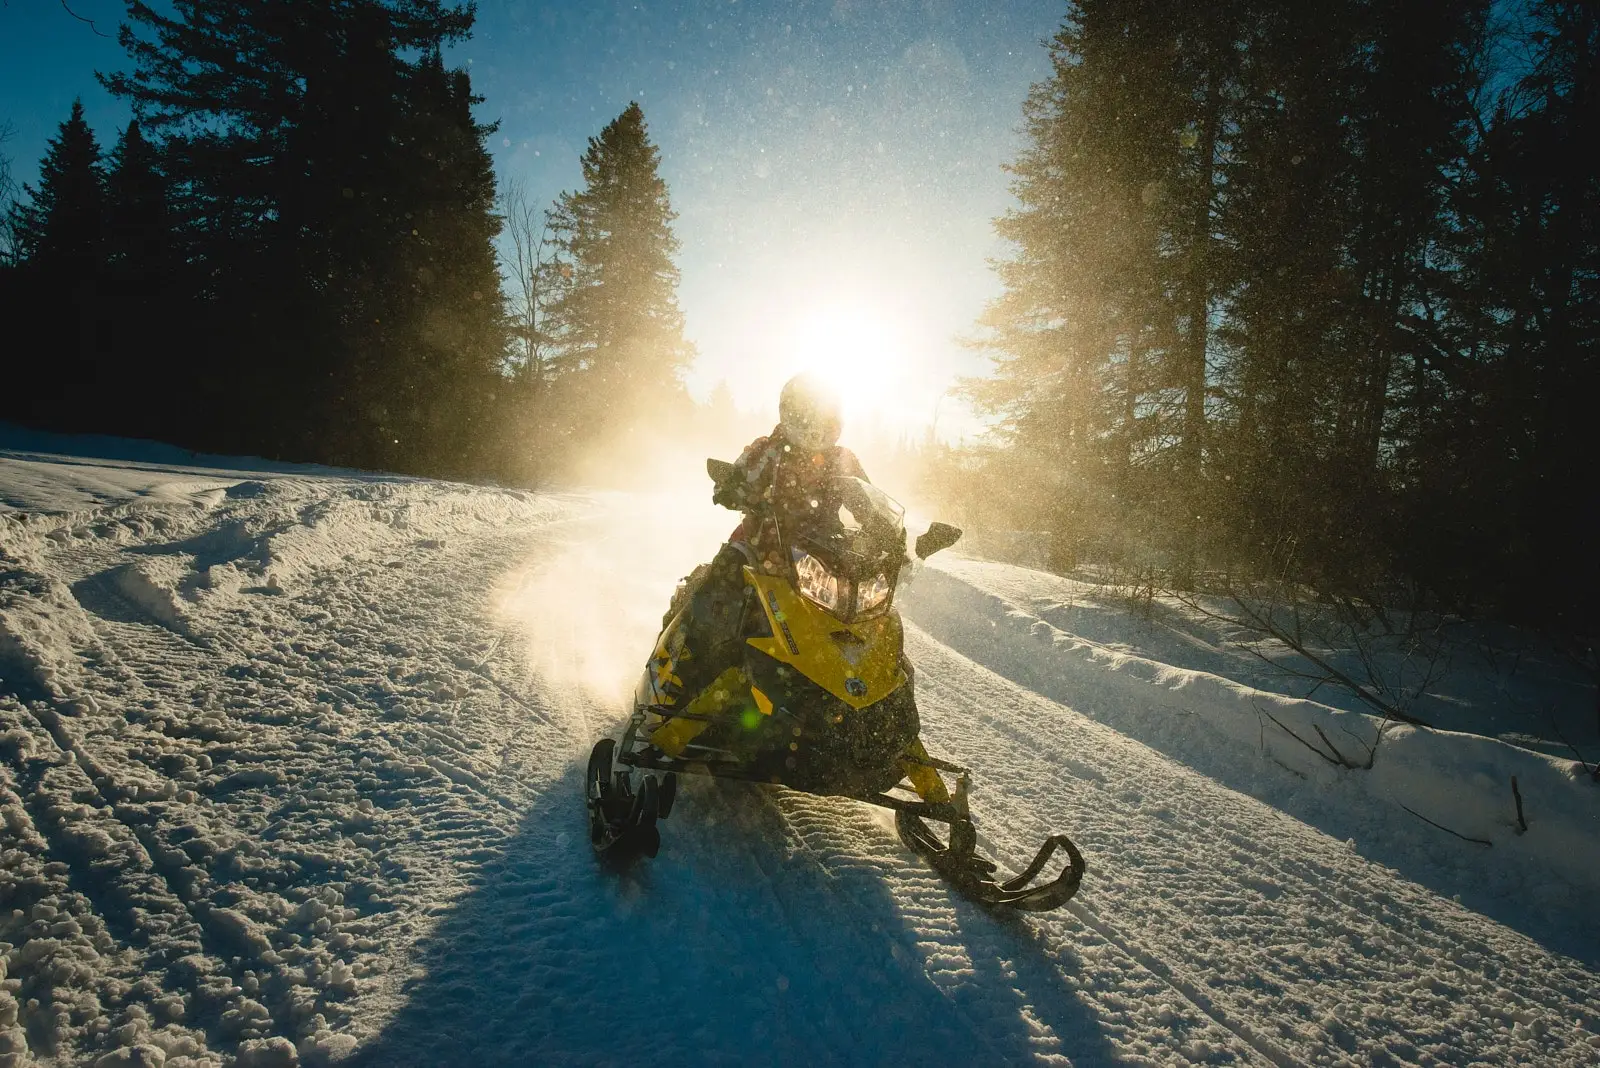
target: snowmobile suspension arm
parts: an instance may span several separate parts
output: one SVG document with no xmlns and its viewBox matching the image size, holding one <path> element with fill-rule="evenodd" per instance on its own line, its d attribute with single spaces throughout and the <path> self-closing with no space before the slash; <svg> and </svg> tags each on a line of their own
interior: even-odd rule
<svg viewBox="0 0 1600 1068">
<path fill-rule="evenodd" d="M 678 759 L 647 752 L 618 753 L 617 762 L 642 769 L 683 774 L 697 774 L 716 778 L 770 784 L 769 780 L 749 774 L 743 765 L 730 761 L 709 761 Z M 965 806 L 952 802 L 930 802 L 883 793 L 838 794 L 835 795 L 946 823 L 969 819 Z"/>
</svg>

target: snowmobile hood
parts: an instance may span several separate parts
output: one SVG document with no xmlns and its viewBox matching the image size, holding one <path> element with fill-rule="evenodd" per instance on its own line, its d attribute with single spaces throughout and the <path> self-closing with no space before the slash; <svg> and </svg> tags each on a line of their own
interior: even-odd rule
<svg viewBox="0 0 1600 1068">
<path fill-rule="evenodd" d="M 792 668 L 852 708 L 860 709 L 884 699 L 907 680 L 898 660 L 902 644 L 901 622 L 895 612 L 846 624 L 799 595 L 785 578 L 761 575 L 746 566 L 746 581 L 756 592 L 771 628 L 771 636 L 747 638 L 749 646 Z"/>
</svg>

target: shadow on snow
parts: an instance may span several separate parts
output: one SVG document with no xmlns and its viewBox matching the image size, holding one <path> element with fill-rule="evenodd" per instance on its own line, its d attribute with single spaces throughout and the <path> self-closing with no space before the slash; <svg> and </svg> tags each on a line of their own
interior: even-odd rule
<svg viewBox="0 0 1600 1068">
<path fill-rule="evenodd" d="M 587 843 L 581 769 L 575 765 L 534 804 L 520 831 L 418 948 L 402 1009 L 350 1062 L 358 1065 L 667 1064 L 999 1064 L 1025 1061 L 1052 1048 L 1082 1066 L 1116 1059 L 1096 1019 L 1069 988 L 1080 964 L 1069 951 L 1047 949 L 1027 922 L 1000 919 L 958 898 L 901 845 L 873 809 L 850 802 L 699 779 L 684 782 L 658 857 L 618 870 L 595 859 Z"/>
<path fill-rule="evenodd" d="M 1086 692 L 1084 679 L 1054 667 L 1002 620 L 994 618 L 996 600 L 956 577 L 928 568 L 899 601 L 906 618 L 936 640 L 1014 684 L 1117 730 L 1227 787 L 1256 798 L 1337 839 L 1359 841 L 1362 855 L 1447 898 L 1458 894 L 1461 904 L 1538 942 L 1548 950 L 1574 958 L 1590 967 L 1600 965 L 1600 933 L 1534 901 L 1496 895 L 1472 879 L 1472 872 L 1495 861 L 1490 849 L 1463 859 L 1458 843 L 1428 838 L 1441 833 L 1420 824 L 1411 829 L 1400 821 L 1412 820 L 1400 808 L 1353 791 L 1331 804 L 1325 787 L 1303 781 L 1226 742 L 1195 736 L 1192 716 L 1183 725 L 1149 718 L 1149 708 L 1132 708 L 1118 687 L 1100 686 Z M 1384 833 L 1373 835 L 1374 825 L 1386 826 Z"/>
</svg>

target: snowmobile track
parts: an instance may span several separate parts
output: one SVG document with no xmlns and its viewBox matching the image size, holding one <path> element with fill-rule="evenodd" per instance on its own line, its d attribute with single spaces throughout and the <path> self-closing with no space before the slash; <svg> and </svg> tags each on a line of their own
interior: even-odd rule
<svg viewBox="0 0 1600 1068">
<path fill-rule="evenodd" d="M 72 795 L 91 798 L 99 795 L 74 754 L 59 747 L 43 716 L 31 709 L 40 728 L 36 743 L 52 746 L 50 753 L 31 761 L 17 781 L 16 803 L 28 814 L 32 826 L 41 833 L 49 853 L 59 858 L 67 866 L 68 886 L 82 894 L 121 942 L 142 953 L 156 966 L 166 966 L 185 953 L 199 953 L 202 949 L 199 924 L 192 923 L 177 932 L 167 923 L 161 933 L 168 939 L 181 939 L 179 945 L 156 945 L 148 925 L 149 916 L 169 916 L 174 899 L 169 882 L 157 874 L 147 848 L 126 824 L 114 817 L 89 816 L 96 830 L 102 830 L 113 842 L 119 858 L 108 862 L 105 853 L 92 853 L 84 844 L 83 828 L 70 824 L 74 833 L 68 834 L 69 823 L 42 788 L 50 774 L 73 777 Z M 116 865 L 115 871 L 94 871 L 97 861 Z"/>
<path fill-rule="evenodd" d="M 1141 948 L 1131 939 L 1121 934 L 1083 903 L 1074 901 L 1067 904 L 1067 909 L 1143 968 L 1158 978 L 1171 990 L 1199 1012 L 1232 1034 L 1278 1068 L 1296 1068 L 1301 1062 L 1276 1044 L 1256 1034 L 1246 1025 L 1233 1019 L 1192 983 L 1179 977 L 1155 955 Z"/>
<path fill-rule="evenodd" d="M 137 847 L 139 864 L 159 879 L 163 890 L 160 913 L 170 917 L 174 912 L 188 916 L 191 928 L 196 934 L 194 950 L 208 961 L 208 966 L 200 969 L 206 975 L 224 972 L 232 977 L 234 990 L 244 976 L 239 964 L 238 945 L 233 928 L 219 924 L 217 912 L 203 903 L 194 902 L 184 886 L 193 882 L 185 864 L 172 862 L 173 851 L 164 848 L 154 834 L 147 817 L 130 809 L 114 779 L 97 764 L 72 737 L 57 710 L 39 702 L 29 707 L 44 728 L 64 752 L 70 753 L 76 766 L 82 770 L 89 781 L 81 789 L 92 796 L 98 808 L 109 810 Z M 207 1030 L 214 1029 L 219 1019 L 236 1005 L 231 1001 L 216 1008 Z M 284 1035 L 269 1007 L 264 1033 Z M 170 966 L 183 948 L 181 944 L 155 958 Z M 162 932 L 168 938 L 184 939 L 185 931 L 168 929 Z M 81 857 L 75 867 L 82 871 Z"/>
<path fill-rule="evenodd" d="M 1331 1028 L 1375 1058 L 1418 1047 L 1448 1061 L 1470 1059 L 1492 1045 L 1508 1017 L 1531 1058 L 1560 1064 L 1577 1052 L 1555 1036 L 1593 1016 L 1579 992 L 1589 985 L 1584 968 L 1402 880 L 1348 848 L 1243 795 L 1222 788 L 1071 711 L 988 672 L 908 626 L 925 698 L 924 728 L 936 741 L 952 721 L 940 710 L 1005 707 L 1010 720 L 994 725 L 991 715 L 964 716 L 963 742 L 978 785 L 990 781 L 995 760 L 1020 782 L 1062 783 L 1062 789 L 1027 798 L 974 791 L 974 812 L 987 814 L 987 828 L 1027 841 L 1061 821 L 1073 821 L 1094 867 L 1069 912 L 1272 1063 L 1294 1065 L 1315 1059 L 1321 1036 L 1296 1020 Z M 1352 998 L 1383 1006 L 1387 1026 L 1367 1033 L 1328 1014 L 1325 976 L 1332 970 L 1344 977 Z M 1094 767 L 1097 774 L 1063 781 L 1058 771 L 1064 754 Z M 1502 959 L 1517 960 L 1515 984 L 1501 979 Z M 1274 1020 L 1279 1035 L 1268 1038 L 1254 1020 Z M 1016 731 L 1028 733 L 1033 743 L 1019 750 L 1011 741 Z M 1118 920 L 1108 921 L 1100 902 L 1117 902 Z"/>
</svg>

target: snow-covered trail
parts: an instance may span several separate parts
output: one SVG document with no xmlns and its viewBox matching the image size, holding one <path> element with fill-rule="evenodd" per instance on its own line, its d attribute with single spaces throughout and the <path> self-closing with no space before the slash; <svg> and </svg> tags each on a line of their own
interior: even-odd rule
<svg viewBox="0 0 1600 1068">
<path fill-rule="evenodd" d="M 899 844 L 885 815 L 853 803 L 734 784 L 686 782 L 657 858 L 618 873 L 598 865 L 587 847 L 579 782 L 589 742 L 615 727 L 668 590 L 731 524 L 715 512 L 684 525 L 648 496 L 550 497 L 382 478 L 231 476 L 65 514 L 0 520 L 0 942 L 9 977 L 0 1001 L 0 1063 L 159 1063 L 565 1064 L 838 1063 L 1600 1064 L 1595 971 L 1369 860 L 1338 840 L 967 658 L 942 579 L 906 603 L 929 745 L 974 767 L 980 828 L 1013 863 L 1055 829 L 1073 834 L 1090 858 L 1090 877 L 1069 908 L 1044 917 L 998 918 L 956 897 Z"/>
</svg>

